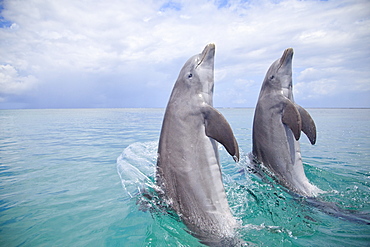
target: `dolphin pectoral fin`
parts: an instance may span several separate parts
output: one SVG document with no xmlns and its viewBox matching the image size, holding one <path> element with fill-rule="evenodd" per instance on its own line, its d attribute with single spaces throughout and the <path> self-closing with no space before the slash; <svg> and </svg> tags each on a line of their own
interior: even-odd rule
<svg viewBox="0 0 370 247">
<path fill-rule="evenodd" d="M 302 124 L 301 116 L 300 115 L 298 110 L 295 106 L 291 101 L 287 100 L 286 103 L 286 104 L 283 110 L 282 118 L 282 122 L 288 126 L 292 131 L 296 140 L 299 140 L 301 132 Z"/>
<path fill-rule="evenodd" d="M 297 108 L 300 114 L 302 122 L 302 131 L 306 134 L 310 141 L 312 145 L 314 145 L 316 141 L 316 127 L 314 121 L 308 112 L 302 107 L 298 105 L 296 105 Z"/>
<path fill-rule="evenodd" d="M 229 124 L 222 114 L 214 108 L 210 106 L 204 108 L 205 124 L 205 131 L 207 136 L 214 139 L 223 145 L 231 156 L 233 156 L 233 158 L 237 163 L 239 160 L 239 151 L 238 144 L 235 138 L 232 130 Z"/>
</svg>

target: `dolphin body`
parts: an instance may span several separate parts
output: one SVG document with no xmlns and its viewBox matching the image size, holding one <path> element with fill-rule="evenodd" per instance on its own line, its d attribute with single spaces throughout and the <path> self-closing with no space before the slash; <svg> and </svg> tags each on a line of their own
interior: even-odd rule
<svg viewBox="0 0 370 247">
<path fill-rule="evenodd" d="M 292 66 L 293 48 L 288 48 L 284 52 L 281 58 L 275 61 L 268 70 L 263 82 L 255 110 L 253 125 L 253 148 L 252 152 L 255 163 L 261 163 L 274 175 L 278 182 L 293 192 L 306 197 L 313 197 L 322 191 L 308 181 L 303 168 L 299 142 L 298 141 L 302 130 L 306 134 L 312 144 L 316 143 L 316 129 L 314 121 L 306 110 L 300 106 L 294 103 L 292 88 Z"/>
<path fill-rule="evenodd" d="M 198 238 L 204 244 L 211 246 L 234 246 L 238 244 L 234 236 L 234 230 L 237 226 L 236 220 L 231 214 L 223 184 L 219 161 L 218 149 L 216 141 L 220 142 L 233 157 L 235 161 L 239 161 L 239 148 L 230 126 L 222 114 L 213 107 L 214 65 L 215 44 L 208 44 L 201 54 L 191 57 L 182 68 L 175 84 L 166 109 L 159 141 L 156 176 L 156 182 L 166 202 L 174 209 L 190 231 L 192 235 Z"/>
</svg>

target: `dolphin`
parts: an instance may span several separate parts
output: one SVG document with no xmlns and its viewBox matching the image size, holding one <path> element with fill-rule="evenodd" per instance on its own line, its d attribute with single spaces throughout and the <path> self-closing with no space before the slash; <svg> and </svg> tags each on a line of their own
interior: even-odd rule
<svg viewBox="0 0 370 247">
<path fill-rule="evenodd" d="M 159 188 L 159 192 L 169 206 L 176 212 L 187 227 L 191 234 L 199 239 L 201 243 L 211 246 L 235 246 L 234 233 L 237 223 L 230 210 L 226 196 L 220 168 L 218 149 L 216 141 L 222 144 L 235 161 L 239 161 L 239 148 L 230 126 L 222 114 L 213 107 L 214 67 L 215 44 L 208 44 L 200 54 L 191 57 L 184 65 L 173 88 L 164 116 L 159 142 L 156 172 L 156 183 Z"/>
<path fill-rule="evenodd" d="M 277 181 L 291 191 L 299 195 L 306 197 L 314 197 L 323 192 L 314 185 L 310 183 L 305 174 L 302 162 L 299 141 L 302 130 L 306 134 L 312 145 L 316 143 L 316 127 L 314 122 L 309 113 L 303 108 L 294 102 L 292 88 L 292 66 L 293 48 L 288 48 L 284 52 L 281 58 L 275 61 L 268 70 L 264 79 L 255 110 L 253 124 L 253 131 L 252 135 L 253 143 L 252 155 L 255 163 L 262 163 L 272 174 Z"/>
</svg>

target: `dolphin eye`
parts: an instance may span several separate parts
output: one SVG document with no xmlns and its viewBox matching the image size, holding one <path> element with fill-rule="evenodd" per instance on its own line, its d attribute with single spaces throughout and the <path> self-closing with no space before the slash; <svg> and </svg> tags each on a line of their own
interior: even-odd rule
<svg viewBox="0 0 370 247">
<path fill-rule="evenodd" d="M 273 75 L 269 78 L 270 80 L 274 79 L 274 75 Z"/>
<path fill-rule="evenodd" d="M 188 78 L 192 78 L 193 75 L 190 73 L 188 76 Z"/>
</svg>

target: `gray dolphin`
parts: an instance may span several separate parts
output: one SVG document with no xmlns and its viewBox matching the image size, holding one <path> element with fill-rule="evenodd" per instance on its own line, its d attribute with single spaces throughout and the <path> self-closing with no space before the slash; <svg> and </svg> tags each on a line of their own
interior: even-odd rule
<svg viewBox="0 0 370 247">
<path fill-rule="evenodd" d="M 253 149 L 252 153 L 256 162 L 262 162 L 265 167 L 270 171 L 281 184 L 299 195 L 311 197 L 315 196 L 322 191 L 308 181 L 303 168 L 299 142 L 298 141 L 302 130 L 306 134 L 312 144 L 316 143 L 316 128 L 313 120 L 307 111 L 300 106 L 294 103 L 292 88 L 292 66 L 293 48 L 288 48 L 284 52 L 281 58 L 275 61 L 268 70 L 262 85 L 255 111 L 253 125 Z"/>
<path fill-rule="evenodd" d="M 218 148 L 216 141 L 220 142 L 233 157 L 235 161 L 239 161 L 239 152 L 238 145 L 231 128 L 223 115 L 212 106 L 214 81 L 214 64 L 215 44 L 208 44 L 201 54 L 191 57 L 182 68 L 175 84 L 165 112 L 159 143 L 156 176 L 156 181 L 167 203 L 175 210 L 192 234 L 200 239 L 202 243 L 212 246 L 221 246 L 234 245 L 234 229 L 237 225 L 235 218 L 231 214 L 222 180 L 219 162 Z"/>
</svg>

